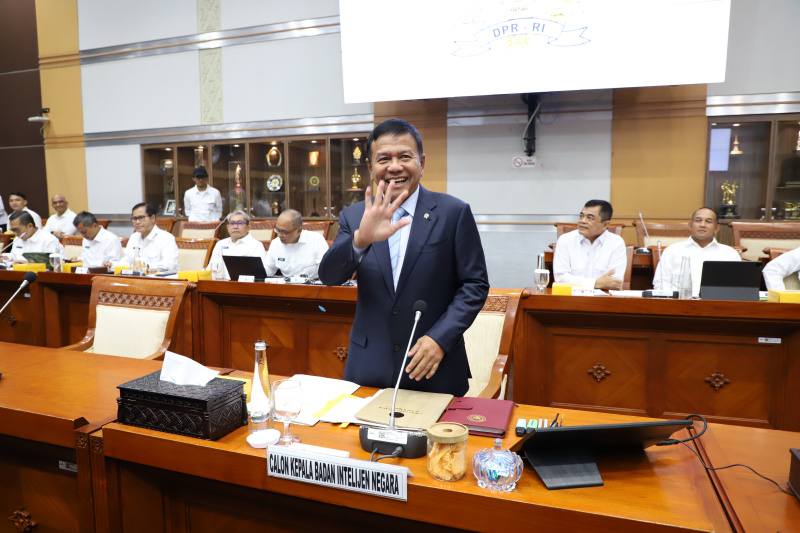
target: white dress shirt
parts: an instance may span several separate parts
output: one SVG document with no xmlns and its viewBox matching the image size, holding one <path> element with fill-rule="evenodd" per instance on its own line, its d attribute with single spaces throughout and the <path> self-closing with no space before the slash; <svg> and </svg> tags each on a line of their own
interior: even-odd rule
<svg viewBox="0 0 800 533">
<path fill-rule="evenodd" d="M 5 210 L 2 198 L 0 198 L 0 225 L 7 224 L 8 222 L 8 215 L 6 211 Z"/>
<path fill-rule="evenodd" d="M 298 242 L 285 245 L 277 238 L 272 240 L 267 255 L 267 262 L 266 271 L 269 276 L 274 275 L 279 268 L 284 276 L 300 276 L 305 274 L 311 279 L 318 279 L 318 270 L 321 260 L 328 248 L 327 241 L 318 233 L 307 230 L 302 230 L 299 237 Z M 399 261 L 402 261 L 402 253 Z"/>
<path fill-rule="evenodd" d="M 38 229 L 35 233 L 26 240 L 20 237 L 15 238 L 11 249 L 11 253 L 15 260 L 25 259 L 22 253 L 31 253 L 35 252 L 44 253 L 64 253 L 64 249 L 58 239 L 51 234 Z"/>
<path fill-rule="evenodd" d="M 717 242 L 715 238 L 704 247 L 700 247 L 693 238 L 689 236 L 687 240 L 672 244 L 663 250 L 653 281 L 653 287 L 657 290 L 678 290 L 678 279 L 683 256 L 690 258 L 692 282 L 692 296 L 699 296 L 702 271 L 702 266 L 705 261 L 742 261 L 739 253 L 731 247 Z M 658 253 L 656 248 L 653 253 Z"/>
<path fill-rule="evenodd" d="M 214 264 L 221 264 L 223 271 L 225 280 L 231 280 L 222 256 L 253 257 L 260 257 L 266 270 L 267 266 L 266 252 L 263 244 L 248 233 L 244 237 L 240 238 L 235 242 L 229 237 L 218 242 L 215 246 L 210 260 L 206 270 L 211 270 Z"/>
<path fill-rule="evenodd" d="M 609 271 L 614 270 L 613 278 L 623 280 L 627 265 L 626 246 L 622 237 L 606 230 L 592 242 L 581 234 L 576 229 L 564 234 L 558 239 L 554 253 L 554 281 L 578 284 L 585 288 L 594 288 L 596 280 Z"/>
<path fill-rule="evenodd" d="M 67 235 L 73 235 L 77 234 L 77 229 L 73 223 L 76 214 L 68 208 L 63 215 L 54 214 L 48 218 L 43 230 L 49 233 L 57 232 L 61 232 Z"/>
<path fill-rule="evenodd" d="M 786 288 L 784 278 L 793 274 L 800 279 L 800 248 L 798 248 L 785 253 L 770 261 L 763 269 L 763 275 L 767 289 L 782 290 Z"/>
<path fill-rule="evenodd" d="M 84 237 L 82 244 L 82 252 L 79 261 L 83 262 L 83 266 L 91 268 L 97 267 L 101 267 L 105 261 L 113 262 L 119 262 L 122 257 L 122 248 L 120 239 L 117 235 L 101 227 L 92 241 Z"/>
<path fill-rule="evenodd" d="M 154 270 L 164 272 L 178 272 L 178 249 L 173 235 L 154 226 L 146 238 L 142 239 L 141 232 L 134 232 L 130 238 L 124 252 L 122 260 L 114 263 L 114 266 L 133 266 L 137 252 L 139 252 L 141 260 L 147 264 L 149 270 Z"/>
<path fill-rule="evenodd" d="M 222 216 L 222 199 L 218 190 L 210 185 L 202 192 L 195 186 L 187 190 L 184 195 L 184 204 L 185 214 L 190 222 L 203 222 L 218 221 Z"/>
<path fill-rule="evenodd" d="M 37 213 L 31 210 L 25 206 L 22 210 L 27 212 L 31 215 L 34 220 L 34 224 L 38 229 L 42 229 L 42 221 L 41 216 Z"/>
</svg>

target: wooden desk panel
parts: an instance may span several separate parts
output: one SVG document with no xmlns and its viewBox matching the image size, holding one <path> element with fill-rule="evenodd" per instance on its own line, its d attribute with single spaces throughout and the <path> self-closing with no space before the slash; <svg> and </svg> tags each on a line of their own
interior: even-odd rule
<svg viewBox="0 0 800 533">
<path fill-rule="evenodd" d="M 708 472 L 719 492 L 722 502 L 736 530 L 750 532 L 800 531 L 800 501 L 779 491 L 770 483 L 741 466 L 727 469 Z M 800 448 L 800 433 L 756 429 L 717 424 L 710 424 L 707 432 L 694 442 L 710 467 L 719 467 L 737 463 L 747 464 L 762 474 L 778 482 L 784 489 L 789 490 L 787 485 L 790 461 L 789 448 Z"/>
<path fill-rule="evenodd" d="M 410 468 L 415 476 L 409 479 L 408 502 L 400 502 L 266 476 L 265 450 L 254 450 L 245 443 L 247 428 L 239 429 L 214 443 L 110 423 L 102 430 L 102 449 L 110 475 L 108 483 L 122 500 L 108 507 L 121 513 L 110 522 L 125 525 L 135 515 L 160 512 L 164 515 L 150 516 L 149 531 L 211 531 L 209 524 L 227 524 L 234 529 L 255 525 L 260 528 L 282 524 L 293 531 L 320 530 L 320 517 L 330 520 L 326 531 L 359 531 L 374 523 L 372 529 L 398 531 L 412 519 L 414 529 L 440 531 L 442 527 L 474 531 L 528 530 L 535 525 L 536 531 L 730 531 L 729 525 L 697 459 L 685 447 L 651 448 L 644 453 L 600 459 L 599 468 L 606 484 L 602 487 L 549 492 L 528 466 L 514 493 L 501 493 L 479 488 L 471 473 L 456 483 L 436 482 L 427 473 L 424 459 L 401 459 L 393 462 Z M 294 427 L 305 443 L 349 450 L 352 457 L 366 459 L 369 455 L 359 447 L 357 430 L 321 423 L 314 427 Z M 640 420 L 625 416 L 562 410 L 570 424 L 605 423 Z M 511 418 L 541 416 L 554 417 L 554 410 L 527 406 L 518 408 Z M 470 436 L 469 454 L 491 445 L 491 438 Z M 163 499 L 145 495 L 155 487 L 164 488 Z M 505 449 L 518 439 L 511 431 L 505 439 Z M 158 504 L 142 513 L 150 501 Z M 440 527 L 424 529 L 425 523 Z M 360 389 L 359 394 L 367 394 L 372 391 Z"/>
<path fill-rule="evenodd" d="M 4 311 L 0 319 L 0 342 L 6 342 L 39 345 L 44 343 L 43 333 L 44 329 L 41 325 L 41 310 L 39 289 L 35 283 L 25 288 Z M 24 272 L 0 270 L 0 308 L 13 295 L 23 282 Z"/>
<path fill-rule="evenodd" d="M 794 305 L 762 302 L 683 301 L 629 298 L 535 295 L 522 301 L 522 321 L 515 348 L 514 377 L 514 400 L 520 402 L 680 419 L 693 412 L 716 421 L 781 429 L 800 430 L 800 391 L 790 385 L 800 378 L 800 314 Z M 781 339 L 779 344 L 759 342 L 760 336 Z"/>
</svg>

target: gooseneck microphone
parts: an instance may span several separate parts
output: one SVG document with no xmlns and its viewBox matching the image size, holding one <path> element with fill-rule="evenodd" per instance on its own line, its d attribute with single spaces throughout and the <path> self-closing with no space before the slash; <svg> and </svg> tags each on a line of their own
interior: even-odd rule
<svg viewBox="0 0 800 533">
<path fill-rule="evenodd" d="M 642 224 L 642 226 L 646 236 L 646 242 L 650 242 L 650 239 L 649 234 L 642 216 L 642 212 L 638 212 L 639 217 Z M 650 253 L 650 252 L 647 248 L 647 246 L 642 246 L 637 249 L 637 253 Z"/>
<path fill-rule="evenodd" d="M 1 250 L 0 249 L 0 254 L 2 254 L 6 250 L 13 245 L 14 241 L 11 242 Z M 27 234 L 27 230 L 26 232 L 24 232 L 16 238 L 20 238 L 26 235 Z"/>
<path fill-rule="evenodd" d="M 376 430 L 363 425 L 360 429 L 359 435 L 362 448 L 366 451 L 376 452 L 396 457 L 413 458 L 421 457 L 427 453 L 427 436 L 425 431 L 413 431 L 397 430 L 395 427 L 396 401 L 400 383 L 411 347 L 418 322 L 427 309 L 426 301 L 418 300 L 413 304 L 414 321 L 407 348 L 401 364 L 397 381 L 394 390 L 390 414 L 390 422 L 386 430 Z"/>
<path fill-rule="evenodd" d="M 20 286 L 17 290 L 9 299 L 0 310 L 0 315 L 4 311 L 15 297 L 27 286 L 37 280 L 37 273 L 28 270 L 24 276 L 22 282 Z"/>
</svg>

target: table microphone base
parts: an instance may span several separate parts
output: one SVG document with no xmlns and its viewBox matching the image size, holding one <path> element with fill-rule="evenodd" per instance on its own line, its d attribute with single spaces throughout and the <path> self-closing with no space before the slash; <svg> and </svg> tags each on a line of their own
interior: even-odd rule
<svg viewBox="0 0 800 533">
<path fill-rule="evenodd" d="M 402 451 L 397 457 L 410 458 L 418 458 L 427 454 L 427 435 L 425 431 L 408 431 L 402 430 L 361 426 L 359 432 L 359 438 L 363 451 L 374 452 L 381 455 L 390 455 L 394 453 L 398 446 L 402 447 Z"/>
</svg>

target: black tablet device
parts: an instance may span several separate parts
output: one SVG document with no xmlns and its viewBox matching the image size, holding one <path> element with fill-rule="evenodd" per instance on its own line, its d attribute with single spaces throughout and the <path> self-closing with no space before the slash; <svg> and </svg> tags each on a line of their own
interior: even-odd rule
<svg viewBox="0 0 800 533">
<path fill-rule="evenodd" d="M 700 287 L 700 299 L 750 301 L 759 301 L 759 292 L 762 276 L 762 263 L 758 261 L 705 261 L 703 264 Z"/>
<path fill-rule="evenodd" d="M 224 262 L 231 280 L 237 281 L 241 275 L 245 275 L 254 276 L 255 281 L 263 281 L 267 276 L 263 262 L 260 257 L 240 256 L 228 256 L 222 255 Z"/>
</svg>

